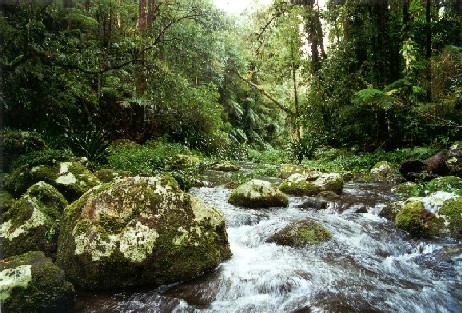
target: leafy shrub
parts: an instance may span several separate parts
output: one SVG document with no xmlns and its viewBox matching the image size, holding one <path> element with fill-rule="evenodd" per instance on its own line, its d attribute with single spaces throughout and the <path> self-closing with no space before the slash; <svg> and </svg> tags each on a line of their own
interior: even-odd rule
<svg viewBox="0 0 462 313">
<path fill-rule="evenodd" d="M 21 156 L 13 162 L 11 166 L 11 170 L 17 169 L 21 167 L 31 167 L 39 165 L 48 164 L 53 163 L 57 161 L 67 161 L 75 157 L 70 151 L 66 150 L 53 150 L 49 149 L 51 150 L 35 151 L 31 152 Z"/>
<path fill-rule="evenodd" d="M 108 149 L 108 164 L 110 168 L 117 170 L 129 171 L 132 175 L 153 175 L 166 168 L 168 164 L 168 160 L 179 154 L 190 154 L 190 149 L 178 143 L 168 143 L 161 141 L 151 141 L 143 145 L 132 144 L 124 145 L 111 145 Z"/>
<path fill-rule="evenodd" d="M 86 131 L 78 132 L 70 132 L 67 136 L 67 140 L 66 140 L 68 147 L 72 150 L 75 155 L 86 157 L 92 164 L 99 163 L 103 163 L 106 161 L 107 153 L 107 149 L 109 145 L 108 140 L 108 134 L 103 130 L 94 128 Z"/>
<path fill-rule="evenodd" d="M 0 140 L 2 144 L 3 152 L 3 163 L 6 170 L 9 170 L 12 164 L 12 162 L 20 156 L 34 151 L 42 150 L 46 149 L 46 145 L 39 133 L 33 132 L 24 131 L 8 130 L 4 130 L 0 135 Z"/>
</svg>

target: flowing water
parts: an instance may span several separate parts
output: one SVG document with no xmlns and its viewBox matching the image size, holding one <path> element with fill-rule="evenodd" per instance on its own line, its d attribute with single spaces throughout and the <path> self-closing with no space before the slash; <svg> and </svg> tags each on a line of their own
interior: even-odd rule
<svg viewBox="0 0 462 313">
<path fill-rule="evenodd" d="M 83 312 L 344 312 L 462 312 L 462 243 L 458 241 L 415 241 L 396 229 L 392 223 L 377 215 L 386 204 L 393 200 L 382 186 L 370 184 L 346 184 L 341 203 L 326 203 L 320 206 L 313 205 L 316 200 L 300 197 L 291 197 L 289 208 L 247 209 L 235 207 L 226 202 L 231 190 L 220 187 L 205 187 L 192 189 L 190 193 L 201 198 L 206 202 L 222 209 L 226 217 L 229 240 L 233 256 L 212 273 L 192 282 L 163 287 L 153 290 L 134 291 L 108 295 L 81 295 L 76 311 Z M 321 223 L 333 234 L 331 241 L 299 249 L 265 242 L 268 237 L 291 222 L 310 218 Z"/>
</svg>

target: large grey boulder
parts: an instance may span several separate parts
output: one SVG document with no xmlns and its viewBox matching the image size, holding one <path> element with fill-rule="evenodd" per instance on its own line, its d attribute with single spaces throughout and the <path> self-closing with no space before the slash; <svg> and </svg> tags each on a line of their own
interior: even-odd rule
<svg viewBox="0 0 462 313">
<path fill-rule="evenodd" d="M 169 175 L 159 177 L 132 177 L 96 187 L 89 191 L 65 210 L 58 249 L 57 261 L 72 282 L 83 289 L 110 289 L 134 286 L 168 284 L 192 279 L 214 268 L 231 255 L 227 237 L 224 216 L 220 210 L 207 206 L 200 200 L 181 191 L 176 181 Z"/>
</svg>

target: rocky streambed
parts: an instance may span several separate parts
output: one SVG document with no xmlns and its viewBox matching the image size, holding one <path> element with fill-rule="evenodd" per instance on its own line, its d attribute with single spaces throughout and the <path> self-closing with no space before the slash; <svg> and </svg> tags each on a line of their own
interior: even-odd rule
<svg viewBox="0 0 462 313">
<path fill-rule="evenodd" d="M 384 183 L 347 183 L 339 200 L 327 201 L 305 196 L 295 197 L 290 195 L 288 208 L 244 208 L 227 203 L 232 190 L 220 186 L 215 175 L 214 182 L 207 187 L 194 188 L 189 192 L 211 206 L 220 208 L 225 216 L 232 257 L 223 263 L 213 272 L 192 281 L 152 289 L 132 290 L 115 293 L 81 293 L 72 312 L 337 312 L 462 312 L 462 242 L 455 239 L 413 239 L 380 214 L 383 208 L 395 200 L 389 190 L 390 186 Z M 291 223 L 308 219 L 315 221 L 324 226 L 332 235 L 330 240 L 302 247 L 283 246 L 268 242 L 268 238 Z"/>
</svg>

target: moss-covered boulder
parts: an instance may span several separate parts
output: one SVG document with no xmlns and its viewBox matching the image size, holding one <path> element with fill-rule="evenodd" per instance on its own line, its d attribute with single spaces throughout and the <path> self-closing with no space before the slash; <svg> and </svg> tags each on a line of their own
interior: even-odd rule
<svg viewBox="0 0 462 313">
<path fill-rule="evenodd" d="M 293 222 L 267 239 L 267 242 L 273 242 L 279 245 L 285 245 L 293 247 L 302 247 L 307 245 L 316 244 L 325 241 L 329 240 L 332 236 L 330 232 L 323 226 L 317 222 L 312 220 L 306 220 L 302 221 Z"/>
<path fill-rule="evenodd" d="M 321 191 L 331 191 L 336 193 L 337 194 L 342 194 L 343 190 L 344 183 L 342 175 L 338 173 L 322 173 L 313 183 L 314 185 L 320 188 Z"/>
<path fill-rule="evenodd" d="M 440 233 L 445 234 L 459 238 L 462 237 L 462 198 L 453 198 L 445 201 L 443 205 L 439 210 L 437 214 L 439 218 L 443 219 L 443 224 Z"/>
<path fill-rule="evenodd" d="M 402 199 L 406 199 L 410 197 L 415 197 L 421 195 L 423 191 L 420 185 L 416 183 L 412 182 L 408 181 L 410 182 L 405 182 L 397 185 L 392 188 L 390 191 L 400 197 Z"/>
<path fill-rule="evenodd" d="M 119 171 L 111 169 L 101 169 L 97 171 L 93 174 L 103 183 L 106 183 L 111 182 L 117 179 L 122 178 L 133 176 L 127 171 Z"/>
<path fill-rule="evenodd" d="M 239 166 L 228 161 L 224 161 L 213 165 L 211 168 L 212 170 L 224 172 L 236 172 L 240 170 L 240 168 Z"/>
<path fill-rule="evenodd" d="M 293 174 L 298 173 L 304 175 L 308 177 L 312 180 L 316 179 L 319 175 L 319 173 L 306 168 L 299 165 L 291 164 L 282 164 L 280 170 L 279 177 L 285 179 L 289 177 Z"/>
<path fill-rule="evenodd" d="M 11 207 L 13 204 L 15 200 L 13 196 L 8 192 L 3 190 L 0 190 L 0 212 L 1 214 L 5 214 Z"/>
<path fill-rule="evenodd" d="M 189 154 L 176 154 L 168 159 L 166 163 L 170 170 L 179 170 L 187 168 L 195 167 L 199 167 L 201 163 L 201 159 L 197 156 Z"/>
<path fill-rule="evenodd" d="M 391 163 L 387 161 L 383 161 L 376 163 L 370 171 L 370 174 L 374 177 L 376 177 L 380 179 L 386 179 L 395 173 L 396 171 Z"/>
<path fill-rule="evenodd" d="M 3 222 L 0 226 L 0 241 L 2 248 L 3 255 L 6 257 L 19 254 L 34 250 L 43 250 L 47 256 L 54 256 L 57 248 L 57 240 L 59 233 L 59 223 L 63 210 L 67 206 L 67 202 L 63 196 L 52 186 L 43 182 L 39 182 L 30 187 L 24 195 L 14 203 L 12 207 L 3 216 Z"/>
<path fill-rule="evenodd" d="M 34 151 L 44 150 L 46 147 L 46 145 L 42 138 L 39 134 L 34 132 L 22 131 L 8 130 L 0 134 L 0 139 L 3 150 L 3 164 L 4 168 L 8 170 L 12 162 L 16 159 L 21 155 Z"/>
<path fill-rule="evenodd" d="M 458 194 L 458 195 L 462 195 L 462 179 L 458 177 L 454 176 L 445 176 L 443 177 L 439 177 L 432 180 L 425 185 L 425 191 L 429 193 L 432 193 L 437 191 L 441 191 Z"/>
<path fill-rule="evenodd" d="M 438 220 L 433 213 L 425 209 L 424 203 L 420 201 L 414 201 L 406 204 L 398 213 L 395 218 L 395 222 L 397 227 L 408 232 L 412 236 L 418 238 L 430 238 L 438 234 L 439 225 Z"/>
<path fill-rule="evenodd" d="M 44 256 L 43 252 L 35 251 L 5 259 L 0 262 L 0 304 L 3 312 L 8 313 L 40 313 L 65 312 L 72 306 L 75 296 L 75 292 L 72 284 L 65 280 L 64 273 L 62 270 L 52 263 L 51 259 Z"/>
<path fill-rule="evenodd" d="M 284 207 L 288 206 L 288 196 L 270 184 L 272 183 L 262 180 L 254 179 L 241 185 L 232 191 L 228 202 L 234 205 L 250 208 Z"/>
<path fill-rule="evenodd" d="M 320 187 L 313 184 L 312 182 L 308 181 L 308 178 L 304 174 L 295 173 L 286 179 L 279 185 L 279 189 L 283 192 L 290 195 L 301 196 L 310 196 L 317 195 L 321 191 Z"/>
<path fill-rule="evenodd" d="M 451 175 L 456 175 L 454 176 L 462 177 L 462 142 L 458 141 L 460 142 L 455 142 L 450 148 L 448 152 L 448 156 L 446 160 L 445 161 L 446 165 L 449 169 Z"/>
<path fill-rule="evenodd" d="M 159 177 L 130 177 L 96 187 L 89 191 L 71 205 L 66 208 L 62 224 L 57 257 L 58 264 L 64 269 L 70 280 L 80 287 L 86 289 L 111 289 L 134 286 L 167 284 L 192 279 L 207 271 L 214 269 L 219 263 L 231 255 L 226 232 L 224 217 L 221 211 L 207 206 L 200 200 L 182 192 L 174 179 L 169 175 Z"/>
<path fill-rule="evenodd" d="M 99 179 L 80 163 L 75 161 L 52 161 L 45 164 L 32 166 L 25 165 L 13 171 L 7 178 L 5 188 L 19 197 L 25 190 L 36 182 L 43 181 L 57 188 L 69 201 L 73 201 L 77 199 L 85 192 L 91 188 L 101 183 Z"/>
</svg>

